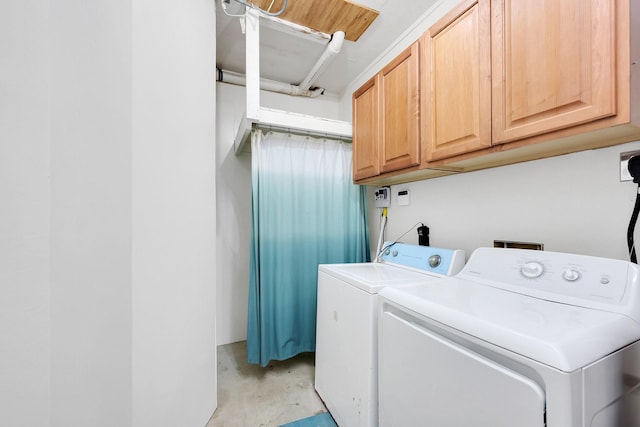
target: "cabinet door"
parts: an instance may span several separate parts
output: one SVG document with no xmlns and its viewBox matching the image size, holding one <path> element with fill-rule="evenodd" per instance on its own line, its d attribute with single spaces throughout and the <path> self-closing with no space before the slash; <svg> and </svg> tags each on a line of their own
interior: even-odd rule
<svg viewBox="0 0 640 427">
<path fill-rule="evenodd" d="M 493 144 L 502 143 L 584 123 L 615 114 L 615 21 L 614 0 L 492 0 L 492 56 Z"/>
<path fill-rule="evenodd" d="M 353 120 L 353 177 L 354 181 L 378 175 L 380 171 L 379 166 L 379 138 L 380 130 L 379 111 L 378 107 L 379 103 L 377 76 L 370 80 L 354 93 L 352 102 Z"/>
<path fill-rule="evenodd" d="M 423 158 L 427 161 L 437 160 L 481 149 L 491 145 L 491 102 L 490 17 L 489 0 L 465 1 L 428 30 L 423 37 L 422 70 L 422 107 L 426 114 L 423 126 Z"/>
<path fill-rule="evenodd" d="M 381 172 L 393 171 L 417 165 L 420 163 L 420 114 L 419 91 L 419 42 L 416 42 L 401 54 L 382 70 L 380 74 L 381 138 Z"/>
</svg>

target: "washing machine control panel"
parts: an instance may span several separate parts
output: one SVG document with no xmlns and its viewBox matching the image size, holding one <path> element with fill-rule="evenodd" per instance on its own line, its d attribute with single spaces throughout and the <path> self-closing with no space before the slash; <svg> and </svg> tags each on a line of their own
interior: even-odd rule
<svg viewBox="0 0 640 427">
<path fill-rule="evenodd" d="M 458 276 L 491 286 L 551 301 L 569 304 L 583 307 L 604 309 L 628 314 L 633 311 L 640 320 L 640 270 L 637 265 L 625 261 L 572 254 L 516 249 L 492 248 L 480 248 L 473 253 L 462 272 Z"/>
<path fill-rule="evenodd" d="M 389 263 L 437 274 L 448 275 L 452 275 L 458 273 L 464 265 L 465 259 L 464 251 L 439 248 L 428 246 L 422 246 L 397 242 L 385 242 L 380 257 L 383 262 Z"/>
</svg>

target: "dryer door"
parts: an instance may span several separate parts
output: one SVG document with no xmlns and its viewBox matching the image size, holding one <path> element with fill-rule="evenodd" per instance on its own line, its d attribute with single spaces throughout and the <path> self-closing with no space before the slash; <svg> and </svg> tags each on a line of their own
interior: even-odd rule
<svg viewBox="0 0 640 427">
<path fill-rule="evenodd" d="M 543 427 L 545 423 L 545 395 L 540 386 L 531 380 L 457 344 L 421 326 L 419 322 L 408 321 L 391 312 L 383 310 L 380 333 L 379 412 L 380 427 L 419 426 L 458 427 L 463 426 L 486 427 Z"/>
</svg>

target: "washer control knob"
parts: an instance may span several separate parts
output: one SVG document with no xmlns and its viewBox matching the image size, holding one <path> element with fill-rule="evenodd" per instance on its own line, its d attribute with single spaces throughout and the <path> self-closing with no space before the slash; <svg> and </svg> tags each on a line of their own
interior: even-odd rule
<svg viewBox="0 0 640 427">
<path fill-rule="evenodd" d="M 565 270 L 563 274 L 563 278 L 568 281 L 571 282 L 577 281 L 581 276 L 580 272 L 577 270 L 573 268 L 570 267 Z"/>
<path fill-rule="evenodd" d="M 384 250 L 383 254 L 385 255 L 389 255 L 390 253 L 390 248 L 389 250 L 388 248 Z"/>
<path fill-rule="evenodd" d="M 544 272 L 544 266 L 538 262 L 533 261 L 525 263 L 520 270 L 522 275 L 527 278 L 537 278 L 541 276 Z"/>
<path fill-rule="evenodd" d="M 396 251 L 395 249 L 392 254 L 393 257 L 397 257 L 398 253 L 397 249 Z"/>
<path fill-rule="evenodd" d="M 431 256 L 428 259 L 429 266 L 432 268 L 434 268 L 438 267 L 441 263 L 441 256 L 436 254 Z"/>
</svg>

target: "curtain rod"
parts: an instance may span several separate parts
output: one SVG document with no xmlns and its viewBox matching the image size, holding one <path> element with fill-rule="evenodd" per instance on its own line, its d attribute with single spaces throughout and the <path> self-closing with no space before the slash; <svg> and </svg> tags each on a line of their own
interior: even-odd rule
<svg viewBox="0 0 640 427">
<path fill-rule="evenodd" d="M 257 124 L 253 123 L 253 130 L 262 130 L 271 131 L 279 133 L 288 133 L 293 135 L 304 136 L 311 136 L 320 138 L 333 140 L 340 141 L 348 143 L 352 143 L 352 139 L 335 135 L 313 131 L 307 131 L 296 129 L 276 126 L 272 125 Z"/>
</svg>

